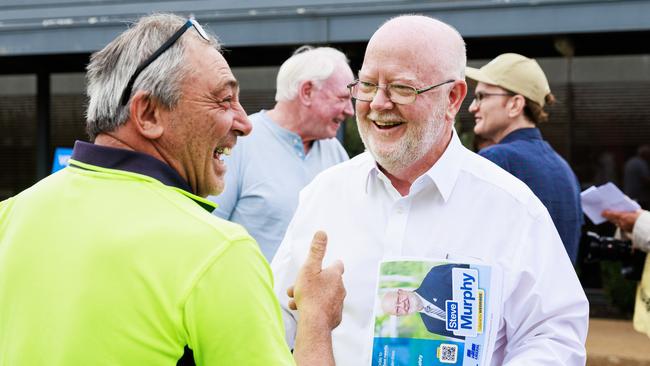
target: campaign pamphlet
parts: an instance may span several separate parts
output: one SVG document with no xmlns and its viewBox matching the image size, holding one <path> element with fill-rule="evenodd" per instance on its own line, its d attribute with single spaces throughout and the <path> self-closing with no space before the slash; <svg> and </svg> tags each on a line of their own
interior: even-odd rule
<svg viewBox="0 0 650 366">
<path fill-rule="evenodd" d="M 500 300 L 501 278 L 490 265 L 418 258 L 414 259 L 396 259 L 384 260 L 380 264 L 374 311 L 374 334 L 371 366 L 420 366 L 447 365 L 480 366 L 489 364 L 494 345 L 499 316 L 496 305 Z"/>
</svg>

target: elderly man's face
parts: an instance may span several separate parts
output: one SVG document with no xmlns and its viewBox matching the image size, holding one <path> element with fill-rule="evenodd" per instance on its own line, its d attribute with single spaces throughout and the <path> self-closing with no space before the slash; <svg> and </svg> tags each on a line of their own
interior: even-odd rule
<svg viewBox="0 0 650 366">
<path fill-rule="evenodd" d="M 173 156 L 168 159 L 173 167 L 186 179 L 196 194 L 203 197 L 222 193 L 224 185 L 225 164 L 221 161 L 222 155 L 235 145 L 237 136 L 249 134 L 252 127 L 243 108 L 239 103 L 238 95 L 239 91 L 237 83 L 226 61 L 218 51 L 197 40 L 188 42 L 185 55 L 190 70 L 182 85 L 182 96 L 176 108 L 164 112 L 168 125 L 164 137 L 168 145 L 166 151 Z"/>
<path fill-rule="evenodd" d="M 435 144 L 439 142 L 442 136 L 448 136 L 451 128 L 445 124 L 444 116 L 447 106 L 445 85 L 429 92 L 418 95 L 415 103 L 404 105 L 392 103 L 382 87 L 371 102 L 356 101 L 356 113 L 359 130 L 364 143 L 379 164 L 390 173 L 400 170 L 406 169 L 433 149 Z M 425 53 L 411 49 L 407 46 L 398 47 L 386 42 L 375 42 L 369 44 L 362 68 L 359 73 L 359 80 L 381 85 L 398 84 L 412 86 L 418 89 L 445 81 L 432 75 L 431 68 L 426 66 L 433 63 L 420 54 Z"/>
<path fill-rule="evenodd" d="M 347 85 L 353 81 L 353 76 L 352 72 L 347 65 L 340 65 L 333 73 L 330 77 L 314 90 L 314 97 L 312 105 L 313 114 L 311 124 L 310 134 L 317 139 L 330 138 L 336 136 L 337 131 L 343 121 L 352 116 L 354 112 Z"/>
</svg>

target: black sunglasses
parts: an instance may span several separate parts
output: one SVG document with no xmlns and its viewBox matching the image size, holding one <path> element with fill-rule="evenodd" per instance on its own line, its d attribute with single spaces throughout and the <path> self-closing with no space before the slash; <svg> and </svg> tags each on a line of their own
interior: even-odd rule
<svg viewBox="0 0 650 366">
<path fill-rule="evenodd" d="M 194 27 L 198 33 L 204 40 L 209 41 L 209 37 L 205 31 L 195 19 L 191 18 L 182 26 L 161 46 L 137 68 L 129 80 L 121 96 L 121 101 L 120 99 L 121 106 L 125 106 L 128 102 L 131 96 L 134 82 L 142 71 L 175 43 L 190 27 Z"/>
</svg>

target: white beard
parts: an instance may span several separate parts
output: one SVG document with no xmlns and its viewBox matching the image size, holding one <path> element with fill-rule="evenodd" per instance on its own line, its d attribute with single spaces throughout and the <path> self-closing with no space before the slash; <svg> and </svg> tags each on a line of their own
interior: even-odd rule
<svg viewBox="0 0 650 366">
<path fill-rule="evenodd" d="M 366 117 L 367 123 L 358 123 L 360 136 L 366 148 L 380 166 L 390 173 L 400 171 L 408 167 L 425 156 L 439 140 L 444 130 L 444 117 L 446 105 L 439 103 L 432 113 L 428 120 L 424 122 L 406 122 L 407 131 L 400 139 L 391 143 L 385 143 L 374 138 L 372 132 L 371 120 L 388 121 L 404 121 L 404 119 L 393 113 L 383 113 L 372 110 Z"/>
</svg>

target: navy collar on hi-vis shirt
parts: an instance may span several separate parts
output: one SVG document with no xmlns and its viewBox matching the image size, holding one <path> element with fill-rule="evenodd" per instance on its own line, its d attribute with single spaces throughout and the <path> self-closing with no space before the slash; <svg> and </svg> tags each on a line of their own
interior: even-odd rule
<svg viewBox="0 0 650 366">
<path fill-rule="evenodd" d="M 109 169 L 121 170 L 144 175 L 151 177 L 159 181 L 168 186 L 174 187 L 194 195 L 190 186 L 177 172 L 165 163 L 147 154 L 135 151 L 98 145 L 80 141 L 76 141 L 72 153 L 71 159 L 84 163 Z M 213 211 L 215 207 L 203 202 L 188 196 L 209 212 Z"/>
<path fill-rule="evenodd" d="M 192 192 L 191 186 L 173 169 L 168 165 L 150 155 L 130 150 L 97 145 L 76 140 L 71 158 L 84 163 L 110 169 L 121 170 L 144 175 L 151 177 L 161 182 L 166 185 L 179 188 L 188 192 Z"/>
</svg>

